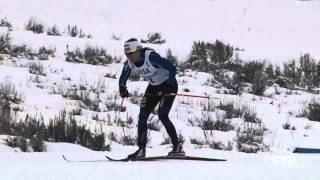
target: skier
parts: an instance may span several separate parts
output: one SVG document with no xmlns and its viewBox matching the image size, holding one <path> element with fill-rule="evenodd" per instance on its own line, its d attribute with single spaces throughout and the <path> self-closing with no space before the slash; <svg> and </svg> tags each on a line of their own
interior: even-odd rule
<svg viewBox="0 0 320 180">
<path fill-rule="evenodd" d="M 173 103 L 178 89 L 177 81 L 175 77 L 176 73 L 176 67 L 168 60 L 163 58 L 152 49 L 148 48 L 143 48 L 140 44 L 137 39 L 133 38 L 126 41 L 124 45 L 124 51 L 127 58 L 126 63 L 125 61 L 119 81 L 119 86 L 120 96 L 123 98 L 130 96 L 127 89 L 126 83 L 132 71 L 136 72 L 138 75 L 147 79 L 149 83 L 141 102 L 138 123 L 138 138 L 137 142 L 139 149 L 135 152 L 127 156 L 130 159 L 147 157 L 146 156 L 147 126 L 147 120 L 150 114 L 159 102 L 158 116 L 170 137 L 173 147 L 172 151 L 167 154 L 170 156 L 184 156 L 185 152 L 183 151 L 182 144 L 179 140 L 174 126 L 168 116 Z"/>
</svg>

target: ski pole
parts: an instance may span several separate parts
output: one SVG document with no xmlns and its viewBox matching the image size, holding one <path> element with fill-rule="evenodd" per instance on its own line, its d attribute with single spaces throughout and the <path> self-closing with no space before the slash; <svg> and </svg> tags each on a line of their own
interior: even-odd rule
<svg viewBox="0 0 320 180">
<path fill-rule="evenodd" d="M 179 96 L 194 97 L 199 98 L 214 99 L 219 99 L 219 98 L 207 96 L 198 95 L 184 94 L 180 93 L 176 93 L 162 94 L 163 93 L 159 94 L 146 93 L 147 96 Z"/>
<path fill-rule="evenodd" d="M 208 98 L 209 99 L 210 98 L 209 96 L 202 96 L 202 95 L 190 95 L 190 94 L 182 94 L 182 93 L 177 93 L 177 94 L 175 94 L 176 96 L 187 96 L 187 97 Z M 174 95 L 174 94 L 173 95 Z"/>
<path fill-rule="evenodd" d="M 120 114 L 123 104 L 125 98 L 122 98 L 119 109 L 118 113 L 119 111 L 118 115 L 119 113 L 119 117 L 120 116 Z M 116 118 L 116 124 L 115 125 L 117 126 L 119 118 L 118 116 L 117 118 L 116 116 L 117 120 Z"/>
<path fill-rule="evenodd" d="M 185 94 L 179 93 L 174 94 L 176 93 L 170 93 L 169 95 L 184 96 L 190 97 L 203 98 L 209 99 L 213 98 L 216 99 L 220 99 L 218 98 L 208 96 L 196 95 Z"/>
<path fill-rule="evenodd" d="M 125 98 L 122 98 L 122 100 L 120 106 L 120 110 L 119 110 L 121 113 L 122 106 Z"/>
</svg>

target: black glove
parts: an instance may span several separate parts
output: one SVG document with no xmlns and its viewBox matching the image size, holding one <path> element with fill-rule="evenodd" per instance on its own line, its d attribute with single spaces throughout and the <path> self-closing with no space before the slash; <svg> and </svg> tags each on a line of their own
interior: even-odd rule
<svg viewBox="0 0 320 180">
<path fill-rule="evenodd" d="M 129 96 L 129 93 L 126 86 L 121 85 L 119 88 L 120 95 L 123 99 L 124 98 Z"/>
</svg>

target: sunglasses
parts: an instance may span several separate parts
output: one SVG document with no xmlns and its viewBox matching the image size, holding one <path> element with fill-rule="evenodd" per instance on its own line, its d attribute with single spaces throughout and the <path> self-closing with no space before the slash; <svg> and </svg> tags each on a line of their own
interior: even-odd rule
<svg viewBox="0 0 320 180">
<path fill-rule="evenodd" d="M 128 52 L 130 53 L 126 53 L 126 55 L 131 55 L 135 53 L 133 52 Z"/>
</svg>

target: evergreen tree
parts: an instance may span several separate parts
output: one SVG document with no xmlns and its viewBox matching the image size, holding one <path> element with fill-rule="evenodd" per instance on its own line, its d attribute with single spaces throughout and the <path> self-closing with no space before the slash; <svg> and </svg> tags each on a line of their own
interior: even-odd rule
<svg viewBox="0 0 320 180">
<path fill-rule="evenodd" d="M 274 73 L 276 78 L 280 77 L 282 75 L 280 66 L 276 65 Z"/>
<path fill-rule="evenodd" d="M 304 54 L 299 58 L 300 66 L 302 73 L 301 79 L 302 83 L 301 85 L 304 87 L 310 88 L 314 86 L 314 79 L 316 78 L 317 70 L 316 63 L 314 59 L 309 56 L 311 55 L 307 54 Z"/>
<path fill-rule="evenodd" d="M 171 50 L 172 49 L 168 49 L 167 51 L 166 49 L 166 59 L 167 59 L 177 66 L 178 66 L 178 60 L 176 56 L 174 56 Z"/>
<path fill-rule="evenodd" d="M 301 70 L 297 65 L 295 60 L 292 60 L 288 62 L 283 64 L 284 65 L 284 69 L 283 74 L 284 72 L 284 77 L 289 80 L 292 84 L 299 85 L 300 85 L 301 79 L 301 73 L 302 75 Z"/>
<path fill-rule="evenodd" d="M 257 71 L 262 72 L 263 72 L 264 68 L 264 66 L 265 66 L 263 62 L 253 61 L 249 61 L 251 62 L 246 62 L 243 67 L 244 81 L 246 82 L 253 83 L 253 81 L 256 77 L 255 76 L 257 75 L 255 75 Z"/>
<path fill-rule="evenodd" d="M 218 66 L 219 67 L 226 64 L 226 63 L 230 62 L 231 58 L 233 55 L 233 47 L 229 46 L 231 45 L 226 45 L 222 42 L 218 40 L 215 40 L 217 41 L 213 44 L 209 43 L 206 43 L 207 48 L 207 52 L 210 59 L 210 62 Z"/>
<path fill-rule="evenodd" d="M 208 57 L 206 50 L 206 46 L 205 42 L 201 41 L 202 42 L 194 42 L 194 44 L 193 44 L 190 56 L 188 60 L 188 65 L 193 69 L 204 70 L 205 68 L 203 67 L 208 67 L 209 64 Z"/>
<path fill-rule="evenodd" d="M 252 85 L 252 93 L 256 95 L 261 95 L 259 96 L 263 95 L 264 91 L 265 91 L 267 82 L 267 78 L 265 74 L 261 71 L 255 71 L 253 80 Z"/>
<path fill-rule="evenodd" d="M 270 85 L 276 78 L 274 69 L 272 64 L 271 63 L 266 67 L 265 72 L 267 77 L 268 85 Z"/>
</svg>

